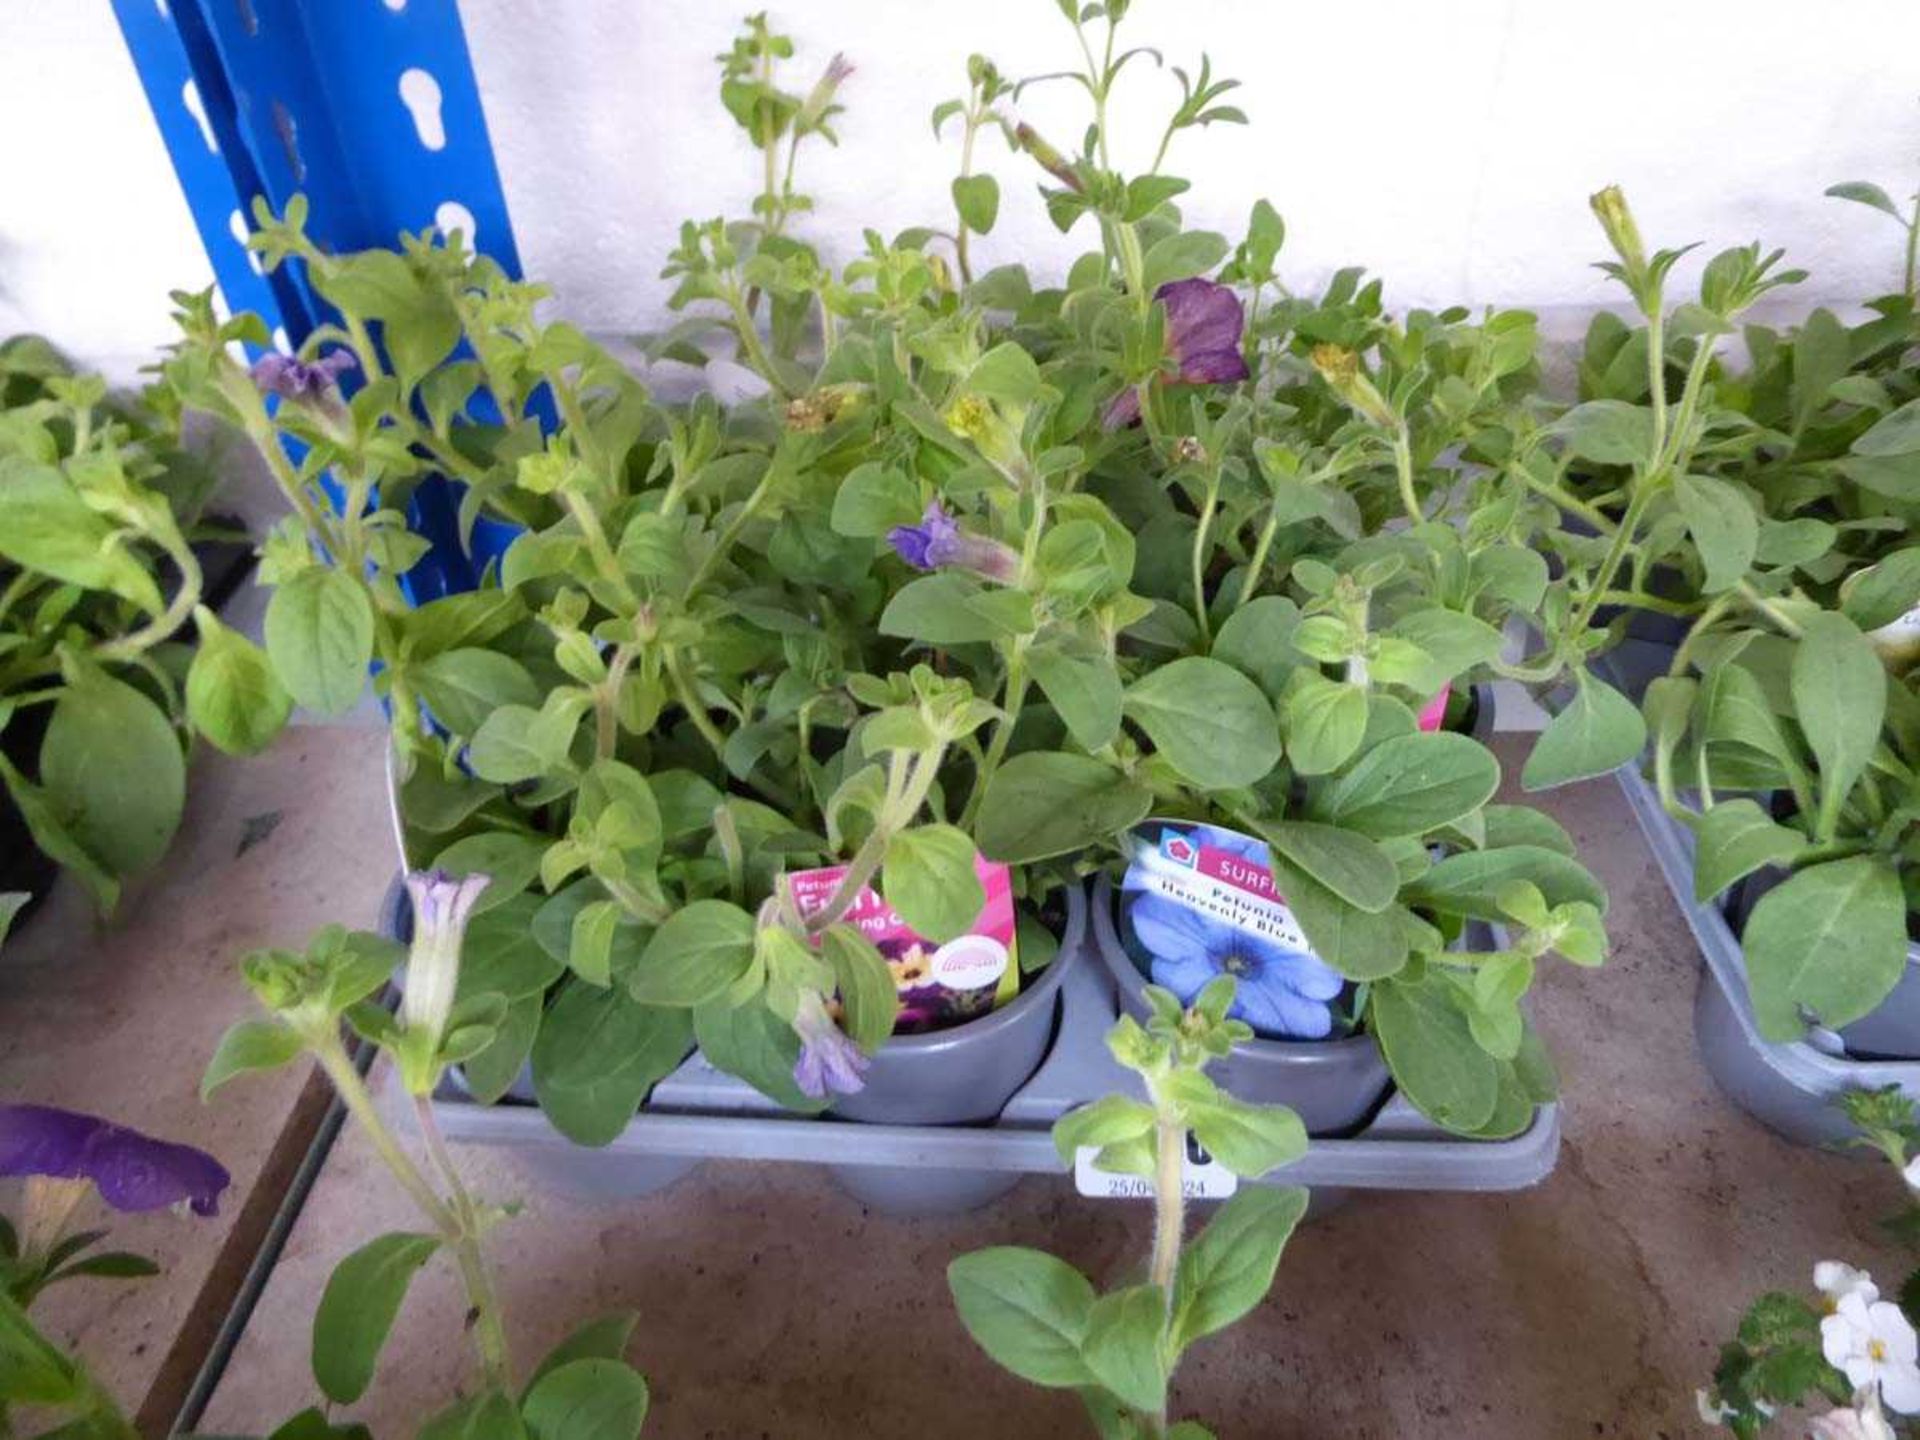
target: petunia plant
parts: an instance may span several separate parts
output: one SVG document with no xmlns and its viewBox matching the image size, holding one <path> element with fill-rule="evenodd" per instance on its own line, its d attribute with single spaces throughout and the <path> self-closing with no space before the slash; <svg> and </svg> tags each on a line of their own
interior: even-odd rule
<svg viewBox="0 0 1920 1440">
<path fill-rule="evenodd" d="M 1243 1319 L 1267 1296 L 1288 1239 L 1307 1208 L 1308 1192 L 1298 1187 L 1252 1187 L 1236 1192 L 1189 1243 L 1186 1236 L 1188 1162 L 1195 1145 L 1232 1176 L 1255 1179 L 1303 1154 L 1308 1140 L 1298 1117 L 1284 1107 L 1243 1104 L 1217 1087 L 1204 1070 L 1253 1033 L 1246 1023 L 1230 1018 L 1236 981 L 1221 976 L 1186 1010 L 1165 990 L 1149 991 L 1154 1013 L 1145 1027 L 1124 1017 L 1107 1038 L 1114 1057 L 1137 1077 L 1145 1098 L 1116 1093 L 1066 1115 L 1053 1130 L 1064 1163 L 1089 1149 L 1094 1169 L 1147 1181 L 1154 1208 L 1153 1246 L 1145 1278 L 1102 1293 L 1078 1270 L 1051 1254 L 1023 1247 L 995 1247 L 959 1257 L 947 1269 L 957 1311 L 971 1336 L 996 1362 L 1032 1384 L 1078 1391 L 1102 1440 L 1210 1440 L 1212 1432 L 1196 1420 L 1173 1420 L 1169 1393 L 1175 1370 L 1192 1344 Z"/>
<path fill-rule="evenodd" d="M 137 1436 L 112 1396 L 79 1360 L 65 1353 L 37 1328 L 27 1312 L 49 1287 L 83 1278 L 135 1279 L 159 1273 L 152 1261 L 128 1252 L 98 1250 L 106 1230 L 73 1228 L 74 1219 L 95 1198 L 117 1213 L 135 1213 L 170 1208 L 211 1217 L 231 1178 L 212 1156 L 190 1146 L 160 1140 L 92 1116 L 44 1105 L 0 1103 L 0 1179 L 20 1180 L 23 1203 L 18 1224 L 0 1215 L 0 1433 L 16 1434 L 9 1416 L 21 1408 L 60 1422 L 47 1435 Z"/>
<path fill-rule="evenodd" d="M 195 543 L 217 532 L 201 518 L 215 481 L 211 470 L 182 447 L 167 417 L 110 394 L 102 378 L 77 373 L 45 342 L 27 335 L 0 344 L 0 789 L 14 826 L 24 825 L 35 847 L 82 882 L 103 912 L 115 907 L 125 881 L 157 864 L 175 836 L 184 804 L 187 753 L 196 734 L 233 753 L 253 753 L 270 742 L 287 716 L 288 702 L 254 647 L 203 607 L 203 574 Z M 13 885 L 45 883 L 21 867 L 24 843 L 4 872 Z"/>
<path fill-rule="evenodd" d="M 1914 1280 L 1909 1278 L 1887 1296 L 1867 1271 L 1829 1259 L 1814 1266 L 1812 1281 L 1818 1300 L 1780 1290 L 1761 1296 L 1740 1320 L 1735 1338 L 1721 1348 L 1711 1386 L 1697 1393 L 1701 1419 L 1747 1440 L 1767 1432 L 1785 1411 L 1827 1407 L 1806 1432 L 1815 1440 L 1890 1440 L 1920 1432 L 1920 1341 L 1914 1329 Z M 1920 1133 L 1911 1099 L 1892 1088 L 1849 1091 L 1841 1101 L 1860 1134 L 1851 1143 L 1881 1154 L 1904 1179 L 1904 1207 L 1886 1228 L 1911 1245 L 1920 1216 L 1920 1164 L 1914 1160 Z"/>
<path fill-rule="evenodd" d="M 623 1359 L 637 1317 L 609 1314 L 578 1329 L 524 1376 L 516 1366 L 485 1240 L 512 1210 L 482 1202 L 466 1187 L 427 1100 L 448 1067 L 484 1049 L 507 1015 L 507 997 L 487 986 L 498 972 L 464 967 L 469 921 L 490 877 L 417 872 L 407 876 L 415 920 L 398 1014 L 376 1001 L 402 955 L 395 942 L 329 925 L 302 952 L 264 950 L 245 957 L 242 974 L 267 1017 L 240 1021 L 225 1034 L 201 1082 L 204 1097 L 243 1074 L 270 1071 L 309 1056 L 325 1074 L 359 1131 L 417 1210 L 425 1229 L 387 1233 L 357 1248 L 337 1265 L 320 1299 L 311 1330 L 314 1379 L 328 1407 L 303 1410 L 274 1433 L 288 1437 L 341 1433 L 330 1417 L 331 1407 L 353 1405 L 366 1395 L 412 1279 L 436 1258 L 453 1266 L 464 1289 L 478 1383 L 425 1421 L 420 1434 L 596 1436 L 628 1440 L 640 1433 L 650 1401 L 645 1379 Z M 412 1103 L 417 1145 L 412 1148 L 394 1131 L 343 1037 L 343 1022 L 380 1049 Z"/>
</svg>

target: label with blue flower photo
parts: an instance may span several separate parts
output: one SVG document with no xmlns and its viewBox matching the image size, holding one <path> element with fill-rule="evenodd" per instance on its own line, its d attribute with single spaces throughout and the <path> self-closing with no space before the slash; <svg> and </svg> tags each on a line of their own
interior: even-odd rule
<svg viewBox="0 0 1920 1440">
<path fill-rule="evenodd" d="M 1191 821 L 1148 820 L 1129 834 L 1130 857 L 1119 900 L 1119 934 L 1130 956 L 1148 978 L 1189 1005 L 1214 978 L 1227 973 L 1239 981 L 1230 1015 L 1246 1022 L 1262 1037 L 1277 1039 L 1322 1039 L 1336 1031 L 1335 1005 L 1348 983 L 1314 954 L 1302 928 L 1273 881 L 1267 843 L 1225 828 Z"/>
</svg>

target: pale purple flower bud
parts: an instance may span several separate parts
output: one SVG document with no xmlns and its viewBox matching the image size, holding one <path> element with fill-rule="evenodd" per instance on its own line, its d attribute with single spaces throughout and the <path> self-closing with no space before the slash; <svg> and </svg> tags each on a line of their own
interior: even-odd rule
<svg viewBox="0 0 1920 1440">
<path fill-rule="evenodd" d="M 799 1089 L 812 1099 L 824 1099 L 830 1094 L 855 1094 L 864 1087 L 864 1074 L 871 1061 L 836 1024 L 819 993 L 811 990 L 803 995 L 793 1023 L 801 1042 L 801 1051 L 794 1068 L 794 1080 Z"/>
<path fill-rule="evenodd" d="M 409 872 L 405 881 L 413 906 L 413 929 L 400 1014 L 406 1030 L 423 1030 L 434 1037 L 435 1048 L 453 1007 L 467 922 L 479 897 L 490 882 L 490 876 L 477 873 L 458 878 L 439 870 Z"/>
<path fill-rule="evenodd" d="M 964 532 L 938 500 L 929 503 L 919 526 L 895 526 L 888 534 L 888 542 L 908 564 L 920 570 L 961 569 L 1007 584 L 1017 577 L 1020 565 L 1019 553 L 1002 542 Z"/>
</svg>

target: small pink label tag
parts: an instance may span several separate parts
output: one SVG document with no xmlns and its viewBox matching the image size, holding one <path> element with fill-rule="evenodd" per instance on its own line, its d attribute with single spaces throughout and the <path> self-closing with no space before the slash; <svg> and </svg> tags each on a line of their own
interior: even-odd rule
<svg viewBox="0 0 1920 1440">
<path fill-rule="evenodd" d="M 981 911 L 965 933 L 937 946 L 912 929 L 871 885 L 863 888 L 845 917 L 886 957 L 902 1006 L 895 1025 L 895 1033 L 911 1033 L 962 1023 L 1007 1002 L 1019 989 L 1015 915 L 1009 868 L 975 856 L 975 869 L 987 897 Z M 803 920 L 827 908 L 848 867 L 835 866 L 794 873 L 787 879 Z"/>
</svg>

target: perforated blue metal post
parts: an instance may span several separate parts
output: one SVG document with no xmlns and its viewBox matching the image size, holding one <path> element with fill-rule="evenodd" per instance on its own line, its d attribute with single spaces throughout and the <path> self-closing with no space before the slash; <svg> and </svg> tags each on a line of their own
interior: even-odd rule
<svg viewBox="0 0 1920 1440">
<path fill-rule="evenodd" d="M 518 277 L 519 259 L 455 0 L 113 0 L 114 8 L 228 306 L 261 311 L 286 344 L 297 346 L 332 313 L 293 265 L 265 277 L 245 247 L 256 195 L 279 213 L 296 191 L 309 198 L 308 234 L 334 252 L 393 245 L 401 231 L 461 229 L 469 245 Z M 416 492 L 414 523 L 433 543 L 439 573 L 413 576 L 418 599 L 474 584 L 457 535 L 454 507 L 444 482 L 431 482 Z"/>
</svg>

